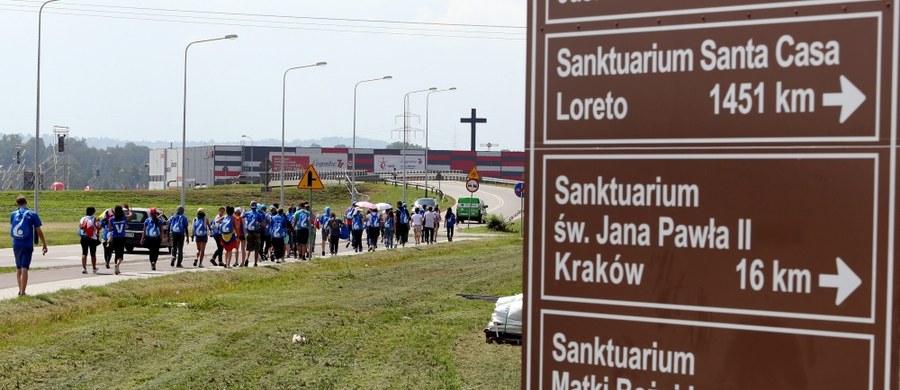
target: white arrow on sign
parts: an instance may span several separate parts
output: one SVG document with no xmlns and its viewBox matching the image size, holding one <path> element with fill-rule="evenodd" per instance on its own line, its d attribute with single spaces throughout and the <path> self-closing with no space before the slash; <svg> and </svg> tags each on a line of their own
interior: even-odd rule
<svg viewBox="0 0 900 390">
<path fill-rule="evenodd" d="M 823 106 L 841 106 L 840 124 L 843 124 L 858 108 L 866 99 L 866 96 L 851 82 L 844 75 L 840 75 L 841 93 L 823 93 Z"/>
<path fill-rule="evenodd" d="M 845 263 L 840 257 L 836 258 L 837 271 L 837 275 L 827 274 L 819 275 L 819 287 L 824 288 L 837 288 L 836 305 L 841 305 L 843 301 L 847 298 L 861 285 L 862 281 Z"/>
</svg>

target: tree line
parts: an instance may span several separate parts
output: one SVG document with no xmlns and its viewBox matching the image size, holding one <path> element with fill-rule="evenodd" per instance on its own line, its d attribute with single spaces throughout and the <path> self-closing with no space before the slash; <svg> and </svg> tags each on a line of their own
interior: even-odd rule
<svg viewBox="0 0 900 390">
<path fill-rule="evenodd" d="M 147 188 L 149 179 L 148 174 L 149 148 L 129 142 L 123 146 L 109 147 L 101 149 L 89 146 L 86 139 L 68 137 L 64 140 L 62 152 L 56 141 L 50 141 L 56 137 L 52 135 L 39 141 L 41 169 L 44 175 L 41 187 L 47 190 L 54 181 L 63 182 L 67 189 L 81 190 L 88 185 L 97 190 Z M 3 190 L 16 190 L 23 189 L 25 179 L 22 171 L 34 171 L 34 137 L 25 138 L 22 134 L 4 134 L 0 140 L 0 172 L 4 176 L 3 185 L 10 184 Z"/>
</svg>

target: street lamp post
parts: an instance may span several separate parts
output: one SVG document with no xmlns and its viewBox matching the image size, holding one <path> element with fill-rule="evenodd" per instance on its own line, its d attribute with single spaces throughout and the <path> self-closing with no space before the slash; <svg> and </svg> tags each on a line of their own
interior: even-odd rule
<svg viewBox="0 0 900 390">
<path fill-rule="evenodd" d="M 426 116 L 425 139 L 425 157 L 424 161 L 425 167 L 425 179 L 424 183 L 425 191 L 425 197 L 428 197 L 428 193 L 429 189 L 428 184 L 428 162 L 429 140 L 429 103 L 430 95 L 435 93 L 451 91 L 455 91 L 457 87 L 453 87 L 446 89 L 433 91 L 426 93 Z"/>
<path fill-rule="evenodd" d="M 404 186 L 403 187 L 403 203 L 408 203 L 408 194 L 407 196 L 408 188 L 406 162 L 406 152 L 408 140 L 408 127 L 409 105 L 409 97 L 410 95 L 423 92 L 436 91 L 437 87 L 431 87 L 431 88 L 413 91 L 406 93 L 404 97 L 403 119 L 404 123 L 403 132 L 403 139 L 401 155 L 401 161 Z"/>
<path fill-rule="evenodd" d="M 392 76 L 388 75 L 381 78 L 378 78 L 360 81 L 356 83 L 354 88 L 353 103 L 353 133 L 351 157 L 351 173 L 350 177 L 352 190 L 351 197 L 351 202 L 356 201 L 355 196 L 355 171 L 357 168 L 355 155 L 356 143 L 356 128 L 357 106 L 357 89 L 360 84 L 382 80 L 391 80 Z"/>
<path fill-rule="evenodd" d="M 253 162 L 253 156 L 254 142 L 252 138 L 250 136 L 246 135 L 242 135 L 241 138 L 245 138 L 249 139 L 251 144 L 250 157 L 251 165 Z M 242 161 L 241 171 L 243 174 L 244 167 Z M 250 179 L 251 183 L 252 185 L 252 179 Z M 248 178 L 250 177 L 248 174 Z"/>
<path fill-rule="evenodd" d="M 41 90 L 40 86 L 41 66 L 41 40 L 42 12 L 45 6 L 50 3 L 55 2 L 60 0 L 47 0 L 41 6 L 38 15 L 37 55 L 37 70 L 36 77 L 37 81 L 36 96 L 36 117 L 35 136 L 34 140 L 35 144 L 34 169 L 34 202 L 33 206 L 35 211 L 39 211 L 40 171 L 39 173 L 40 163 L 40 149 L 39 145 L 40 135 L 40 126 Z"/>
<path fill-rule="evenodd" d="M 328 63 L 323 61 L 312 64 L 288 68 L 283 74 L 282 115 L 281 143 L 279 177 L 280 175 L 280 205 L 284 205 L 284 171 L 285 165 L 284 161 L 285 157 L 285 129 L 286 95 L 286 78 L 289 71 L 299 69 L 324 66 Z"/>
<path fill-rule="evenodd" d="M 230 34 L 223 37 L 194 41 L 188 44 L 185 49 L 184 56 L 183 96 L 183 126 L 182 149 L 180 168 L 182 173 L 181 186 L 181 205 L 186 207 L 186 185 L 185 181 L 187 173 L 186 158 L 186 122 L 187 100 L 187 80 L 188 58 L 188 51 L 193 44 L 224 40 L 231 40 L 239 38 L 234 34 Z"/>
</svg>

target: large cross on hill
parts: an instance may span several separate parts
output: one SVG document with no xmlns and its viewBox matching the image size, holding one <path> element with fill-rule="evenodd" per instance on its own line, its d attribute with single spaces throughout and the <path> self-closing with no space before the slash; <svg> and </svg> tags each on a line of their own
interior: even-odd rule
<svg viewBox="0 0 900 390">
<path fill-rule="evenodd" d="M 476 127 L 478 123 L 487 123 L 487 118 L 478 118 L 476 114 L 476 109 L 472 107 L 471 112 L 471 117 L 465 118 L 467 117 L 461 118 L 461 123 L 471 123 L 471 151 L 476 151 Z"/>
</svg>

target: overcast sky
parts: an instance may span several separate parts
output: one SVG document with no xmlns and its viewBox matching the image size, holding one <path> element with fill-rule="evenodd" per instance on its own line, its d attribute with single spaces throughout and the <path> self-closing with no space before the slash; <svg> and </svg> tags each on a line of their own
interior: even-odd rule
<svg viewBox="0 0 900 390">
<path fill-rule="evenodd" d="M 108 137 L 130 140 L 181 141 L 183 59 L 185 46 L 194 40 L 237 34 L 240 39 L 194 45 L 190 48 L 188 86 L 188 140 L 237 143 L 244 133 L 255 139 L 280 139 L 282 74 L 286 68 L 327 60 L 328 66 L 289 72 L 287 87 L 287 139 L 315 139 L 326 136 L 352 136 L 353 86 L 355 82 L 391 74 L 395 79 L 362 84 L 359 88 L 357 136 L 393 142 L 400 140 L 398 129 L 404 94 L 417 89 L 458 87 L 457 91 L 432 94 L 430 100 L 430 146 L 435 149 L 469 149 L 469 125 L 458 123 L 474 107 L 489 123 L 479 126 L 478 143 L 499 143 L 503 149 L 522 150 L 524 142 L 526 3 L 522 0 L 273 1 L 171 0 L 140 1 L 62 0 L 45 7 L 42 58 L 42 134 L 51 132 L 54 125 L 68 126 L 73 137 Z M 0 119 L 0 132 L 34 135 L 37 9 L 41 3 L 33 0 L 0 0 Z M 412 113 L 423 116 L 418 126 L 424 129 L 425 93 L 412 97 Z M 406 24 L 352 21 L 343 19 L 428 22 L 441 24 Z M 423 134 L 410 142 L 424 144 Z M 485 27 L 455 26 L 450 24 L 477 24 Z M 521 26 L 496 29 L 488 26 Z"/>
</svg>

